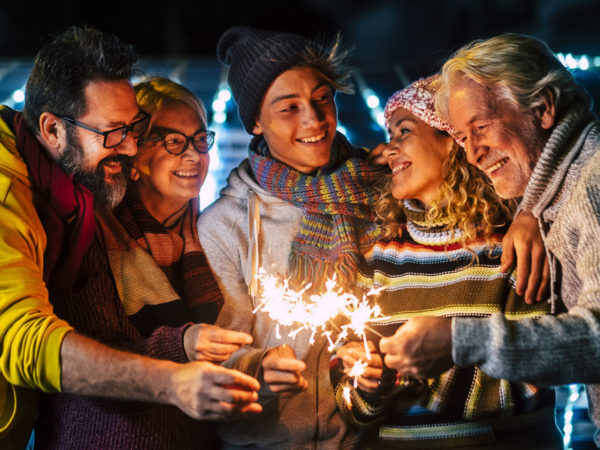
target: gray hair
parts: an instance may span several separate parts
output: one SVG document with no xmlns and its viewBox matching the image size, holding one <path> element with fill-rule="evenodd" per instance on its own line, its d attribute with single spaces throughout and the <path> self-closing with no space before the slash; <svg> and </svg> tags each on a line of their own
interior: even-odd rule
<svg viewBox="0 0 600 450">
<path fill-rule="evenodd" d="M 507 101 L 522 111 L 530 111 L 541 105 L 543 101 L 540 93 L 547 88 L 553 93 L 557 116 L 559 117 L 574 104 L 589 108 L 592 101 L 582 86 L 578 84 L 570 73 L 545 43 L 538 39 L 528 36 L 508 33 L 485 40 L 476 40 L 461 48 L 443 65 L 436 98 L 436 110 L 441 117 L 448 121 L 448 100 L 452 85 L 465 76 L 476 82 L 493 90 L 500 101 Z"/>
</svg>

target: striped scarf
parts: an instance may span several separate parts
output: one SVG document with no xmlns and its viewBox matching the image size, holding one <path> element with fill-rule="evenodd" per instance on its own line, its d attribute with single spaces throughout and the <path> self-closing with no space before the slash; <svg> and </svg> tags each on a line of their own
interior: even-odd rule
<svg viewBox="0 0 600 450">
<path fill-rule="evenodd" d="M 331 161 L 313 176 L 304 174 L 272 158 L 264 138 L 256 136 L 250 144 L 249 153 L 250 165 L 259 184 L 273 195 L 304 209 L 299 231 L 293 241 L 289 261 L 291 280 L 301 283 L 311 283 L 314 289 L 322 288 L 326 280 L 335 276 L 339 285 L 345 285 L 354 278 L 359 257 L 377 241 L 381 229 L 374 222 L 375 218 L 371 208 L 377 196 L 372 184 L 379 177 L 380 171 L 365 160 L 367 153 L 363 150 L 352 146 L 339 132 L 333 144 Z"/>
<path fill-rule="evenodd" d="M 127 315 L 143 335 L 148 335 L 156 328 L 163 325 L 177 327 L 189 322 L 213 324 L 224 301 L 197 236 L 196 222 L 198 215 L 198 199 L 191 200 L 183 213 L 170 224 L 161 224 L 149 213 L 138 196 L 135 189 L 130 187 L 122 203 L 112 211 L 97 211 L 97 217 L 104 239 L 115 283 Z"/>
</svg>

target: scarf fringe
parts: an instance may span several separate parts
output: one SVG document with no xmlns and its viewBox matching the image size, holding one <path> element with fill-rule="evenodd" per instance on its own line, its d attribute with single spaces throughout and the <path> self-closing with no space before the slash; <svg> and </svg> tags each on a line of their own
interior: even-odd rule
<svg viewBox="0 0 600 450">
<path fill-rule="evenodd" d="M 359 259 L 359 255 L 351 252 L 346 252 L 342 254 L 334 261 L 329 261 L 322 259 L 315 259 L 309 255 L 292 252 L 289 257 L 290 277 L 290 283 L 293 288 L 299 289 L 311 284 L 310 292 L 325 292 L 327 281 L 335 279 L 337 288 L 348 289 L 351 283 L 355 280 Z"/>
</svg>

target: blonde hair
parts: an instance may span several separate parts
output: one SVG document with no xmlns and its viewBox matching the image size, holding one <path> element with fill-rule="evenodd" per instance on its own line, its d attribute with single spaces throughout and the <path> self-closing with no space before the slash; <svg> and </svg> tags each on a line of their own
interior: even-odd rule
<svg viewBox="0 0 600 450">
<path fill-rule="evenodd" d="M 439 116 L 445 120 L 449 120 L 448 101 L 451 87 L 462 78 L 466 77 L 492 90 L 499 101 L 507 101 L 521 111 L 531 111 L 543 103 L 541 92 L 548 88 L 553 94 L 558 117 L 569 107 L 576 104 L 589 108 L 590 98 L 552 51 L 544 42 L 529 36 L 508 33 L 486 40 L 476 40 L 459 49 L 443 66 L 437 88 L 436 99 L 436 109 Z"/>
<path fill-rule="evenodd" d="M 202 103 L 192 91 L 182 85 L 171 80 L 163 77 L 154 76 L 137 83 L 134 87 L 137 102 L 141 109 L 148 113 L 152 116 L 146 132 L 146 136 L 151 130 L 155 113 L 165 107 L 178 103 L 182 103 L 191 108 L 197 115 L 203 125 L 207 127 L 207 118 L 206 111 Z"/>
<path fill-rule="evenodd" d="M 459 241 L 464 247 L 470 250 L 476 261 L 476 255 L 469 246 L 468 242 L 480 237 L 489 243 L 496 228 L 506 225 L 512 216 L 515 206 L 513 201 L 503 201 L 496 193 L 488 178 L 479 170 L 467 162 L 465 152 L 458 144 L 454 143 L 449 155 L 443 166 L 443 181 L 437 193 L 427 211 L 427 220 L 432 223 L 440 223 L 442 219 L 448 230 L 460 229 L 463 233 Z M 382 238 L 391 239 L 401 235 L 403 225 L 407 222 L 402 201 L 393 197 L 391 190 L 391 175 L 379 186 L 380 196 L 375 207 L 375 211 L 383 229 Z"/>
</svg>

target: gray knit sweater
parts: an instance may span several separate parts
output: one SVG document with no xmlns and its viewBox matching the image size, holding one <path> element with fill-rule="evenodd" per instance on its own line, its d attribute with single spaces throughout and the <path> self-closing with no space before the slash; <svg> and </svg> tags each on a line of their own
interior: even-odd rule
<svg viewBox="0 0 600 450">
<path fill-rule="evenodd" d="M 327 339 L 318 336 L 315 343 L 310 343 L 311 332 L 305 330 L 292 339 L 287 335 L 289 330 L 281 328 L 281 338 L 276 337 L 274 322 L 264 312 L 252 313 L 257 304 L 248 293 L 256 268 L 261 266 L 271 273 L 285 276 L 292 242 L 299 229 L 302 213 L 302 209 L 273 196 L 255 181 L 247 159 L 230 174 L 227 187 L 221 191 L 220 198 L 200 215 L 198 226 L 200 240 L 224 297 L 225 301 L 216 323 L 222 327 L 250 333 L 254 339 L 252 346 L 241 348 L 225 364 L 254 376 L 258 375 L 265 350 L 284 344 L 288 344 L 308 367 L 303 374 L 308 382 L 308 390 L 289 397 L 278 397 L 261 389 L 259 401 L 264 405 L 261 415 L 219 425 L 219 435 L 226 444 L 225 448 L 248 445 L 253 448 L 314 449 L 363 448 L 352 426 L 347 425 L 338 412 L 330 380 L 328 367 L 330 356 Z"/>
<path fill-rule="evenodd" d="M 553 131 L 535 167 L 521 204 L 522 209 L 532 212 L 538 219 L 547 250 L 551 268 L 553 308 L 562 300 L 569 312 L 534 320 L 508 321 L 499 314 L 486 319 L 453 318 L 453 359 L 458 366 L 478 365 L 483 371 L 494 377 L 545 385 L 554 385 L 572 383 L 587 383 L 591 414 L 596 425 L 600 425 L 600 388 L 593 383 L 600 383 L 600 125 L 590 116 L 589 112 L 574 108 L 563 117 Z"/>
</svg>

